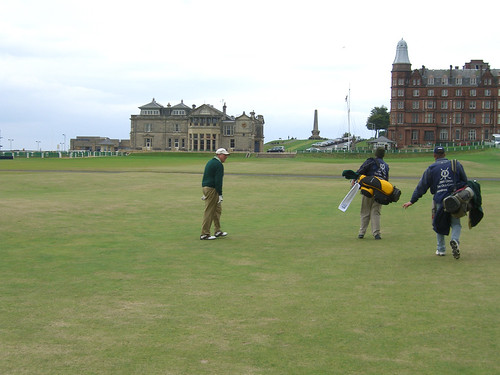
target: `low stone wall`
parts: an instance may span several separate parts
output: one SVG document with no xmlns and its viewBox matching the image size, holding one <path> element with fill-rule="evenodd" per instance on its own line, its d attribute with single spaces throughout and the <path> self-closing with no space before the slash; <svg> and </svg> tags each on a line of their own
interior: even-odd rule
<svg viewBox="0 0 500 375">
<path fill-rule="evenodd" d="M 255 153 L 255 157 L 260 158 L 292 158 L 296 157 L 296 152 L 291 153 L 289 152 L 273 152 L 271 153 L 265 152 L 263 153 Z"/>
</svg>

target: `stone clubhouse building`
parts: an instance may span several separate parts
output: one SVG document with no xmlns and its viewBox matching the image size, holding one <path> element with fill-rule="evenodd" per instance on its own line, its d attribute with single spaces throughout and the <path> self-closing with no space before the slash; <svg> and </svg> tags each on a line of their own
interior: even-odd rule
<svg viewBox="0 0 500 375">
<path fill-rule="evenodd" d="M 264 142 L 264 119 L 262 115 L 256 115 L 253 111 L 248 115 L 244 113 L 237 117 L 226 114 L 226 103 L 221 111 L 208 104 L 187 106 L 182 100 L 179 104 L 162 106 L 154 98 L 151 102 L 140 107 L 140 114 L 131 116 L 130 146 L 131 150 L 154 151 L 214 151 L 221 147 L 225 148 L 231 152 L 262 152 Z"/>
<path fill-rule="evenodd" d="M 228 115 L 226 111 L 227 107 L 224 103 L 222 111 L 209 104 L 186 106 L 182 99 L 179 104 L 163 106 L 153 98 L 151 102 L 140 107 L 140 114 L 131 115 L 130 140 L 111 139 L 104 137 L 79 136 L 71 141 L 71 150 L 100 151 L 183 151 L 212 152 L 222 147 L 231 152 L 262 152 L 264 143 L 264 119 L 262 115 L 256 115 L 253 111 L 248 115 L 244 112 L 238 116 Z"/>
</svg>

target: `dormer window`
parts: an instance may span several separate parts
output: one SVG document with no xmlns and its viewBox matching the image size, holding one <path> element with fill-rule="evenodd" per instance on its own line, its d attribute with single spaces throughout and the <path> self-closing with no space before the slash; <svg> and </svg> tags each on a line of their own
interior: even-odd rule
<svg viewBox="0 0 500 375">
<path fill-rule="evenodd" d="M 141 115 L 158 115 L 160 114 L 159 110 L 156 109 L 152 110 L 148 109 L 144 109 L 142 110 L 141 111 Z"/>
</svg>

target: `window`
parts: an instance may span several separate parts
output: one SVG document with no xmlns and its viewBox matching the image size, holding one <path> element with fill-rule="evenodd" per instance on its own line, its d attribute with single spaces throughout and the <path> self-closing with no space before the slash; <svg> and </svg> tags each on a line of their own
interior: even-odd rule
<svg viewBox="0 0 500 375">
<path fill-rule="evenodd" d="M 403 97 L 404 95 L 404 90 L 402 89 L 398 89 L 398 95 L 399 97 Z"/>
<path fill-rule="evenodd" d="M 404 114 L 402 113 L 397 113 L 397 124 L 403 124 L 404 122 Z"/>
<path fill-rule="evenodd" d="M 235 139 L 231 139 L 230 142 L 230 147 L 234 149 L 235 147 Z"/>
<path fill-rule="evenodd" d="M 429 109 L 435 109 L 436 105 L 435 107 L 435 101 L 431 100 L 427 100 L 429 101 L 426 101 L 426 108 Z"/>
<path fill-rule="evenodd" d="M 434 135 L 434 131 L 424 131 L 424 141 L 434 141 L 435 137 Z"/>
<path fill-rule="evenodd" d="M 141 115 L 159 115 L 159 110 L 141 110 Z"/>
<path fill-rule="evenodd" d="M 414 97 L 418 97 L 419 95 L 419 91 L 420 90 L 417 89 L 413 90 L 413 95 Z"/>
<path fill-rule="evenodd" d="M 441 92 L 441 96 L 446 97 L 448 96 L 448 90 L 446 89 L 442 89 Z"/>
<path fill-rule="evenodd" d="M 418 113 L 414 113 L 413 115 L 412 113 L 412 122 L 415 123 L 419 123 L 419 115 Z"/>
<path fill-rule="evenodd" d="M 425 113 L 425 123 L 429 124 L 434 122 L 434 116 L 432 112 L 430 113 Z"/>
<path fill-rule="evenodd" d="M 446 76 L 445 75 L 442 79 L 442 84 L 444 85 L 448 85 L 448 77 Z"/>
<path fill-rule="evenodd" d="M 441 124 L 447 124 L 448 122 L 448 115 L 444 113 L 443 112 L 440 116 L 441 122 Z"/>
<path fill-rule="evenodd" d="M 455 84 L 458 85 L 462 85 L 462 78 L 460 77 L 455 79 Z"/>
<path fill-rule="evenodd" d="M 403 86 L 404 84 L 404 79 L 403 78 L 399 78 L 398 81 L 398 85 Z"/>
<path fill-rule="evenodd" d="M 490 113 L 483 113 L 483 124 L 490 124 L 491 122 L 491 118 Z"/>
<path fill-rule="evenodd" d="M 433 85 L 434 83 L 434 77 L 429 77 L 428 79 L 428 83 L 429 85 Z"/>
<path fill-rule="evenodd" d="M 404 109 L 404 101 L 398 101 L 397 106 L 398 109 Z M 500 102 L 499 103 L 500 105 Z"/>
<path fill-rule="evenodd" d="M 428 96 L 434 96 L 434 89 L 429 89 L 428 92 Z"/>
<path fill-rule="evenodd" d="M 464 102 L 460 100 L 455 100 L 453 103 L 454 110 L 455 109 L 463 109 L 464 107 Z"/>
<path fill-rule="evenodd" d="M 223 134 L 226 136 L 230 136 L 234 135 L 234 127 L 231 125 L 224 125 L 224 129 Z"/>
<path fill-rule="evenodd" d="M 441 101 L 441 109 L 448 109 L 448 101 Z"/>
<path fill-rule="evenodd" d="M 173 110 L 171 113 L 172 115 L 177 116 L 181 116 L 186 114 L 186 111 L 184 110 Z"/>
<path fill-rule="evenodd" d="M 471 113 L 470 115 L 469 113 L 469 123 L 472 124 L 476 124 L 476 115 L 475 113 Z"/>
<path fill-rule="evenodd" d="M 489 89 L 485 89 L 484 91 L 484 95 L 487 96 L 491 96 L 491 90 Z"/>
<path fill-rule="evenodd" d="M 455 91 L 455 95 L 458 96 L 462 96 L 462 89 L 456 89 Z"/>
<path fill-rule="evenodd" d="M 412 101 L 412 109 L 419 109 L 419 101 Z"/>
<path fill-rule="evenodd" d="M 440 132 L 439 138 L 441 141 L 448 140 L 448 130 L 446 129 L 441 129 Z"/>
<path fill-rule="evenodd" d="M 478 94 L 477 93 L 476 89 L 471 89 L 470 92 L 470 96 L 474 97 Z"/>
<path fill-rule="evenodd" d="M 412 141 L 417 141 L 418 139 L 418 130 L 412 130 L 412 136 L 411 134 Z"/>
<path fill-rule="evenodd" d="M 472 109 L 476 109 L 476 102 L 477 101 L 473 100 L 469 102 L 469 108 Z"/>
<path fill-rule="evenodd" d="M 474 85 L 478 84 L 477 83 L 477 79 L 478 78 L 475 77 L 471 78 L 470 83 Z"/>
<path fill-rule="evenodd" d="M 460 113 L 455 113 L 454 116 L 454 124 L 462 124 L 462 114 Z"/>
<path fill-rule="evenodd" d="M 179 132 L 180 131 L 180 127 L 179 124 L 175 124 L 174 126 L 174 130 L 175 132 Z"/>
<path fill-rule="evenodd" d="M 144 131 L 147 132 L 152 132 L 152 124 L 148 123 L 147 122 L 144 126 Z"/>
<path fill-rule="evenodd" d="M 476 140 L 476 129 L 470 129 L 469 132 L 469 140 Z"/>
<path fill-rule="evenodd" d="M 491 102 L 489 101 L 483 101 L 483 109 L 491 109 Z"/>
</svg>

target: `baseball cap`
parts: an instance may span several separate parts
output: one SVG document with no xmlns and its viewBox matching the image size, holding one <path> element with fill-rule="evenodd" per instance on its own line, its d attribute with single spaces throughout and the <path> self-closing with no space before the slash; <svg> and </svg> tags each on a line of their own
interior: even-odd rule
<svg viewBox="0 0 500 375">
<path fill-rule="evenodd" d="M 434 153 L 437 154 L 441 154 L 445 153 L 445 151 L 443 147 L 441 146 L 437 146 L 436 148 L 435 146 Z"/>
<path fill-rule="evenodd" d="M 226 155 L 230 155 L 230 153 L 224 148 L 219 148 L 218 150 L 217 148 L 216 154 L 218 155 L 222 154 Z"/>
</svg>

